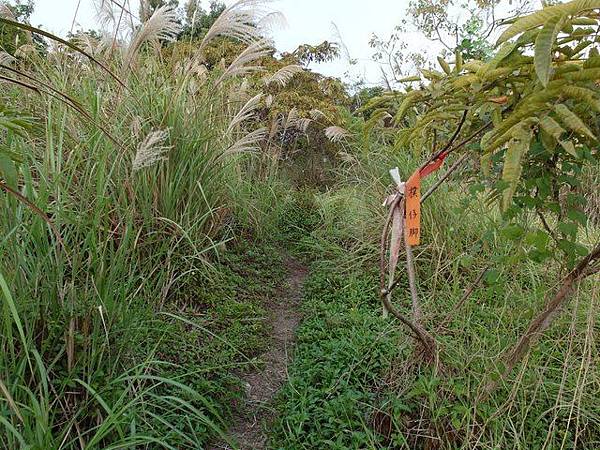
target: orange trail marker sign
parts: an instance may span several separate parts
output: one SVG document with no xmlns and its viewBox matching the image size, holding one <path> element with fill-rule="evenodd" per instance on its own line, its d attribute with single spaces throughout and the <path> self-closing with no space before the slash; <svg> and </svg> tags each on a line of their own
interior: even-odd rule
<svg viewBox="0 0 600 450">
<path fill-rule="evenodd" d="M 406 205 L 405 210 L 405 235 L 407 244 L 411 246 L 419 245 L 420 241 L 421 228 L 420 223 L 421 214 L 420 195 L 421 174 L 419 170 L 416 170 L 406 183 L 405 190 Z"/>
</svg>

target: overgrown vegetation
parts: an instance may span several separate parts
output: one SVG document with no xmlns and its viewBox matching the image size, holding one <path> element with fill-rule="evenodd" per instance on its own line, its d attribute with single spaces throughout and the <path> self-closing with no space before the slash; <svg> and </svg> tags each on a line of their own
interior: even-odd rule
<svg viewBox="0 0 600 450">
<path fill-rule="evenodd" d="M 276 420 L 267 428 L 272 448 L 474 448 L 591 449 L 600 446 L 598 331 L 598 137 L 598 1 L 576 0 L 525 15 L 521 3 L 512 21 L 499 24 L 492 13 L 488 31 L 477 17 L 500 2 L 478 2 L 466 23 L 448 25 L 452 2 L 431 0 L 410 5 L 414 24 L 429 37 L 456 37 L 437 64 L 405 78 L 410 55 L 398 51 L 398 33 L 387 43 L 374 38 L 376 57 L 390 62 L 386 86 L 351 92 L 340 81 L 309 70 L 310 64 L 339 57 L 340 43 L 309 43 L 278 57 L 267 38 L 268 25 L 278 18 L 265 1 L 245 0 L 226 6 L 214 1 L 207 12 L 192 0 L 180 15 L 171 1 L 142 2 L 140 23 L 114 2 L 101 2 L 101 30 L 74 32 L 67 41 L 28 24 L 33 3 L 2 3 L 0 14 L 0 299 L 0 445 L 4 448 L 211 448 L 216 442 L 238 446 L 228 430 L 246 402 L 241 374 L 261 368 L 261 355 L 269 346 L 269 303 L 280 297 L 286 278 L 284 257 L 290 253 L 310 266 L 289 378 L 273 404 Z M 388 173 L 395 166 L 402 181 L 434 166 L 442 169 L 422 184 L 421 245 L 403 250 L 404 185 Z M 495 47 L 489 38 L 498 25 L 504 27 Z"/>
</svg>

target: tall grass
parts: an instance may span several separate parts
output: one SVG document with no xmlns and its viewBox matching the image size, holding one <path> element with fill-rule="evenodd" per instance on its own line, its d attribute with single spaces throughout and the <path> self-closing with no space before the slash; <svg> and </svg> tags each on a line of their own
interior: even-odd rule
<svg viewBox="0 0 600 450">
<path fill-rule="evenodd" d="M 131 448 L 136 446 L 195 448 L 225 428 L 212 399 L 175 378 L 160 377 L 166 363 L 159 360 L 156 351 L 163 332 L 159 312 L 178 295 L 179 286 L 197 282 L 199 272 L 206 278 L 220 242 L 228 238 L 228 200 L 243 177 L 244 150 L 234 146 L 244 131 L 231 132 L 228 124 L 242 104 L 229 98 L 230 87 L 240 82 L 234 76 L 217 86 L 218 74 L 194 70 L 202 64 L 199 53 L 186 60 L 151 44 L 176 32 L 170 11 L 158 12 L 132 34 L 130 45 L 115 39 L 116 47 L 91 40 L 87 43 L 103 62 L 101 66 L 67 47 L 52 48 L 47 55 L 33 53 L 2 72 L 36 87 L 23 88 L 18 81 L 3 85 L 0 100 L 17 115 L 31 117 L 27 131 L 5 128 L 0 138 L 3 152 L 2 178 L 8 189 L 0 197 L 0 288 L 2 302 L 0 374 L 0 447 L 5 448 Z M 229 18 L 249 17 L 248 1 L 228 10 Z M 221 21 L 217 35 L 233 31 L 237 25 Z M 246 38 L 253 38 L 247 22 L 242 22 Z"/>
</svg>

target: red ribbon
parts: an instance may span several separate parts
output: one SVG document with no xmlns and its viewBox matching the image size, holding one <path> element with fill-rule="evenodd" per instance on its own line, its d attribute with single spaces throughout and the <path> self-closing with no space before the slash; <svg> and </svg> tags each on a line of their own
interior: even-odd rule
<svg viewBox="0 0 600 450">
<path fill-rule="evenodd" d="M 436 159 L 421 169 L 420 170 L 420 177 L 423 178 L 429 175 L 440 168 L 444 161 L 444 160 L 448 154 L 448 152 L 444 152 L 439 155 L 438 155 Z"/>
</svg>

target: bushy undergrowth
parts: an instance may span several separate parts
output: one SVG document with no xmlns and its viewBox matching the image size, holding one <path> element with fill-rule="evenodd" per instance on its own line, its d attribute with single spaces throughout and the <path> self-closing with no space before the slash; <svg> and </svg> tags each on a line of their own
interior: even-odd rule
<svg viewBox="0 0 600 450">
<path fill-rule="evenodd" d="M 383 196 L 388 161 L 384 156 L 362 183 L 353 176 L 360 167 L 353 166 L 330 191 L 315 194 L 304 216 L 321 218 L 295 246 L 300 254 L 313 256 L 312 274 L 306 286 L 305 313 L 289 381 L 280 398 L 280 415 L 272 442 L 272 448 L 574 448 L 594 449 L 600 440 L 599 412 L 595 397 L 600 381 L 596 353 L 598 293 L 594 285 L 583 284 L 568 309 L 519 369 L 488 401 L 478 399 L 484 380 L 493 375 L 496 357 L 519 338 L 534 314 L 541 309 L 548 293 L 554 289 L 556 270 L 514 257 L 521 251 L 512 241 L 511 231 L 500 226 L 501 218 L 485 202 L 478 189 L 464 189 L 451 183 L 436 193 L 424 206 L 424 241 L 416 253 L 419 288 L 426 325 L 440 342 L 443 369 L 439 374 L 416 364 L 410 341 L 398 322 L 382 319 L 378 295 L 378 233 L 366 230 L 369 222 L 382 224 L 382 212 L 373 204 L 377 195 Z M 401 281 L 393 300 L 397 307 L 408 314 L 410 310 L 406 275 L 401 267 Z M 481 283 L 460 309 L 455 309 L 465 290 L 485 266 L 490 266 Z M 396 161 L 407 174 L 413 164 L 408 154 Z M 512 257 L 513 264 L 498 263 Z M 369 200 L 364 200 L 363 192 L 370 192 Z"/>
<path fill-rule="evenodd" d="M 315 264 L 312 268 L 312 274 L 306 283 L 303 307 L 306 317 L 298 331 L 294 362 L 289 371 L 289 380 L 279 399 L 280 405 L 273 441 L 273 448 L 300 449 L 329 448 L 335 449 L 358 448 L 376 448 L 384 440 L 368 425 L 378 395 L 371 388 L 378 385 L 398 353 L 399 343 L 404 340 L 394 325 L 382 319 L 372 304 L 374 276 L 364 275 L 343 276 L 333 270 L 326 264 Z"/>
</svg>

